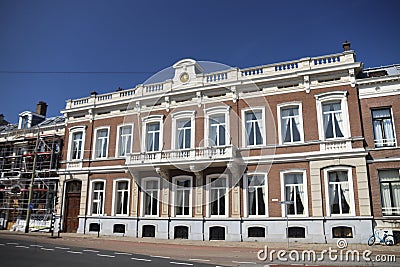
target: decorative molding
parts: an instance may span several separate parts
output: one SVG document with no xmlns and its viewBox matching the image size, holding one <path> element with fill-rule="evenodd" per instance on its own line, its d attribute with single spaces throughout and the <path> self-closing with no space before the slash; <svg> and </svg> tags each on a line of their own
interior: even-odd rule
<svg viewBox="0 0 400 267">
<path fill-rule="evenodd" d="M 165 168 L 159 167 L 155 167 L 155 170 L 158 175 L 162 178 L 167 179 L 169 178 L 168 172 Z"/>
<path fill-rule="evenodd" d="M 197 169 L 195 165 L 193 164 L 189 166 L 190 170 L 190 171 L 194 173 L 196 177 L 196 179 L 202 179 L 202 171 Z"/>
</svg>

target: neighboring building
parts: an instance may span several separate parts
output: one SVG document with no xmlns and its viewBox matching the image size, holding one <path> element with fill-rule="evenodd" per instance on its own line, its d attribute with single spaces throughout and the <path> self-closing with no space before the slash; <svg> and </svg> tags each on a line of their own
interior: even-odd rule
<svg viewBox="0 0 400 267">
<path fill-rule="evenodd" d="M 58 188 L 58 175 L 56 171 L 58 167 L 62 142 L 64 135 L 64 116 L 46 118 L 47 103 L 42 102 L 38 102 L 36 112 L 26 111 L 21 113 L 17 124 L 0 125 L 0 228 L 19 230 L 23 230 L 25 227 L 28 206 L 29 190 L 32 175 L 34 172 L 33 197 L 31 203 L 32 212 L 30 224 L 30 228 L 45 228 L 50 226 L 50 222 L 54 207 L 54 203 Z M 37 144 L 37 154 L 35 163 L 35 148 Z"/>
<path fill-rule="evenodd" d="M 130 89 L 76 99 L 67 101 L 66 107 L 62 112 L 66 118 L 65 141 L 62 166 L 59 172 L 63 197 L 61 213 L 63 230 L 68 232 L 112 234 L 142 237 L 171 238 L 185 238 L 194 240 L 267 241 L 281 241 L 286 238 L 286 215 L 289 219 L 288 235 L 293 241 L 318 243 L 333 242 L 340 238 L 347 238 L 349 242 L 365 243 L 372 232 L 373 224 L 371 197 L 356 78 L 363 70 L 346 42 L 345 52 L 244 69 L 222 67 L 210 69 L 210 65 L 189 59 L 181 60 L 168 70 L 160 73 L 169 78 L 152 77 L 151 82 Z"/>
<path fill-rule="evenodd" d="M 366 148 L 368 152 L 367 162 L 369 171 L 372 208 L 377 228 L 387 230 L 395 237 L 396 243 L 400 242 L 400 149 L 399 145 L 400 135 L 400 65 L 395 65 L 383 67 L 366 69 L 358 81 L 359 93 Z"/>
</svg>

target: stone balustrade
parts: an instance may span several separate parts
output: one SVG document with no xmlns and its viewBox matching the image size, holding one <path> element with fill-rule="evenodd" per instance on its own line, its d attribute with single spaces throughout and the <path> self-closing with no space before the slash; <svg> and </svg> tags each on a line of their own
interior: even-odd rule
<svg viewBox="0 0 400 267">
<path fill-rule="evenodd" d="M 233 68 L 228 70 L 205 74 L 198 77 L 193 77 L 191 81 L 187 85 L 183 86 L 181 84 L 175 85 L 172 80 L 151 84 L 139 85 L 131 89 L 120 91 L 78 99 L 68 100 L 66 108 L 68 109 L 88 106 L 92 105 L 96 102 L 108 102 L 138 97 L 155 94 L 160 94 L 160 92 L 166 92 L 184 89 L 191 86 L 191 82 L 197 86 L 201 85 L 206 86 L 210 84 L 236 82 L 248 79 L 259 78 L 271 78 L 295 72 L 307 71 L 326 67 L 332 65 L 355 63 L 354 53 L 340 53 L 338 54 L 328 55 L 323 57 L 305 58 L 297 60 L 249 68 L 243 69 Z"/>
<path fill-rule="evenodd" d="M 133 153 L 128 156 L 126 162 L 127 165 L 133 165 L 145 163 L 175 163 L 191 161 L 207 161 L 219 159 L 227 159 L 235 157 L 236 155 L 234 147 L 230 145 L 231 146 L 211 147 L 199 147 L 191 149 L 187 149 L 156 151 Z"/>
</svg>

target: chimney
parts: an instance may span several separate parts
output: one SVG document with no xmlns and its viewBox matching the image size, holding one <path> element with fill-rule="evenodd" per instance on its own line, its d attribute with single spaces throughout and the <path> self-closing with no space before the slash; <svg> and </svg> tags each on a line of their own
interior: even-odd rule
<svg viewBox="0 0 400 267">
<path fill-rule="evenodd" d="M 36 112 L 36 113 L 45 117 L 46 117 L 47 109 L 47 104 L 45 102 L 41 101 L 39 101 L 37 105 Z"/>
<path fill-rule="evenodd" d="M 4 115 L 2 114 L 0 114 L 0 126 L 8 125 L 8 122 L 4 119 Z"/>
<path fill-rule="evenodd" d="M 346 40 L 342 45 L 342 46 L 344 50 L 345 51 L 349 51 L 350 49 L 350 45 L 351 43 Z"/>
</svg>

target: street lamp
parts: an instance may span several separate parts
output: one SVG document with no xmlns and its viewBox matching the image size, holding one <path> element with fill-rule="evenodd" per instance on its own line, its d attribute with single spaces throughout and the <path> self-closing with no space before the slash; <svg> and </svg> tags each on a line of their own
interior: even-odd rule
<svg viewBox="0 0 400 267">
<path fill-rule="evenodd" d="M 289 247 L 289 236 L 288 219 L 288 205 L 292 204 L 295 202 L 293 201 L 280 201 L 279 204 L 284 205 L 285 205 L 286 217 L 286 230 L 287 244 L 288 249 Z"/>
</svg>

